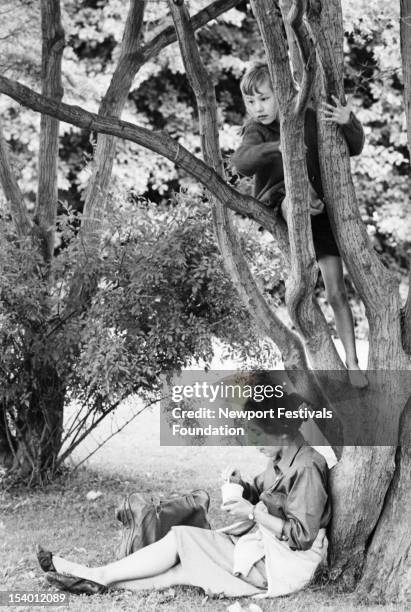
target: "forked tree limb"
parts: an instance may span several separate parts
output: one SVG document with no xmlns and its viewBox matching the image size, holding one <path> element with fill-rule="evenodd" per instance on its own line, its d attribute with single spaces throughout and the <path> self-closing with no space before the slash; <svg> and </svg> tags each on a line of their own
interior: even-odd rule
<svg viewBox="0 0 411 612">
<path fill-rule="evenodd" d="M 130 0 L 129 10 L 126 20 L 119 59 L 108 88 L 100 104 L 99 115 L 104 116 L 120 117 L 125 106 L 135 76 L 148 59 L 153 57 L 165 47 L 176 40 L 176 33 L 172 25 L 165 28 L 146 44 L 143 43 L 141 35 L 146 1 L 138 0 Z M 98 253 L 110 184 L 116 151 L 116 138 L 110 135 L 99 134 L 92 169 L 92 174 L 87 186 L 80 237 L 86 254 L 92 258 Z M 84 287 L 80 270 L 73 278 L 68 303 L 68 310 L 89 299 L 92 288 L 88 281 Z M 195 27 L 199 28 L 236 4 L 233 0 L 218 0 L 195 16 Z"/>
<path fill-rule="evenodd" d="M 279 348 L 286 360 L 292 354 L 292 365 L 303 369 L 307 367 L 303 345 L 297 337 L 270 308 L 255 281 L 243 253 L 231 219 L 231 214 L 222 201 L 213 196 L 211 200 L 212 209 L 218 242 L 225 266 L 232 279 L 237 290 L 251 316 L 255 320 L 258 332 L 263 335 L 270 337 Z M 184 4 L 177 5 L 173 0 L 169 0 L 169 7 L 174 23 L 187 76 L 196 98 L 198 110 L 202 152 L 205 163 L 214 169 L 217 174 L 224 179 L 224 171 L 219 142 L 217 108 L 214 87 L 201 59 L 195 38 L 189 14 Z M 290 353 L 291 345 L 295 349 Z M 298 363 L 294 362 L 298 355 Z"/>
<path fill-rule="evenodd" d="M 365 226 L 361 219 L 351 174 L 347 145 L 339 126 L 325 121 L 320 117 L 318 123 L 319 146 L 322 182 L 327 204 L 327 209 L 339 249 L 358 293 L 364 304 L 369 325 L 370 357 L 368 367 L 378 369 L 382 367 L 401 369 L 407 366 L 407 360 L 402 349 L 398 282 L 390 271 L 382 264 L 370 243 Z M 334 93 L 343 103 L 344 99 L 343 78 L 343 65 L 342 14 L 340 0 L 312 0 L 310 4 L 309 21 L 316 40 L 317 49 L 325 77 L 325 88 L 328 96 Z"/>
<path fill-rule="evenodd" d="M 125 105 L 132 83 L 142 61 L 140 41 L 145 5 L 145 1 L 137 0 L 130 0 L 129 11 L 126 20 L 119 60 L 113 74 L 108 88 L 100 104 L 99 115 L 104 116 L 120 117 Z M 92 174 L 87 186 L 83 215 L 83 219 L 80 234 L 86 252 L 92 256 L 99 248 L 107 198 L 116 149 L 116 139 L 112 136 L 102 134 L 98 135 Z"/>
<path fill-rule="evenodd" d="M 53 256 L 58 194 L 57 174 L 58 170 L 59 120 L 54 117 L 42 115 L 40 126 L 40 139 L 38 165 L 38 186 L 36 204 L 35 217 L 38 224 L 42 242 L 42 250 L 45 258 L 48 262 Z M 58 102 L 63 98 L 63 90 L 61 74 L 61 68 L 65 39 L 61 18 L 60 0 L 41 0 L 42 59 L 41 75 L 42 89 L 42 94 L 51 98 Z"/>
<path fill-rule="evenodd" d="M 143 45 L 142 49 L 143 63 L 158 55 L 159 52 L 167 46 L 177 41 L 177 37 L 175 29 L 171 22 L 170 25 L 166 26 L 151 39 Z M 191 19 L 191 23 L 194 30 L 197 30 L 227 11 L 239 4 L 241 0 L 216 0 L 207 7 L 195 14 Z"/>
<path fill-rule="evenodd" d="M 80 235 L 85 255 L 93 261 L 98 255 L 103 228 L 108 195 L 116 150 L 116 138 L 111 135 L 99 134 L 92 166 L 92 173 L 86 191 Z M 99 115 L 120 117 L 125 105 L 134 77 L 144 61 L 141 52 L 141 35 L 145 6 L 145 0 L 130 0 L 129 10 L 127 16 L 121 46 L 120 56 L 107 90 L 100 104 Z M 69 313 L 74 308 L 83 307 L 91 297 L 95 285 L 88 280 L 84 283 L 83 269 L 79 268 L 73 276 L 66 308 Z"/>
<path fill-rule="evenodd" d="M 343 370 L 343 364 L 332 341 L 325 318 L 314 297 L 317 274 L 309 208 L 309 183 L 305 156 L 304 133 L 305 109 L 298 104 L 299 96 L 292 74 L 288 53 L 287 41 L 283 31 L 282 13 L 278 1 L 266 0 L 252 0 L 252 7 L 258 22 L 271 72 L 273 85 L 279 103 L 281 131 L 281 146 L 283 158 L 285 183 L 288 203 L 287 221 L 291 256 L 291 272 L 287 283 L 286 302 L 292 320 L 303 337 L 314 368 L 323 369 L 325 363 L 329 369 Z M 305 26 L 294 26 L 295 37 L 300 40 L 299 46 L 303 51 L 301 60 L 312 59 Z M 305 0 L 294 0 L 293 14 L 301 17 L 305 4 Z M 305 88 L 308 92 L 311 87 L 310 79 L 314 80 L 315 70 L 306 72 Z"/>
<path fill-rule="evenodd" d="M 211 193 L 223 201 L 231 209 L 241 214 L 250 216 L 281 241 L 285 239 L 284 234 L 279 229 L 271 210 L 254 198 L 239 192 L 230 186 L 216 173 L 201 160 L 197 158 L 164 131 L 153 131 L 119 119 L 114 117 L 101 117 L 78 106 L 66 104 L 62 102 L 58 103 L 9 78 L 0 75 L 0 93 L 4 93 L 21 104 L 35 111 L 56 117 L 65 122 L 87 130 L 110 135 L 134 142 L 165 157 L 182 168 L 201 183 Z"/>
<path fill-rule="evenodd" d="M 27 235 L 32 227 L 33 223 L 27 211 L 23 195 L 20 189 L 14 172 L 11 164 L 9 151 L 0 123 L 0 182 L 4 192 L 5 198 L 9 203 L 12 217 L 14 223 L 19 237 L 23 237 Z"/>
</svg>

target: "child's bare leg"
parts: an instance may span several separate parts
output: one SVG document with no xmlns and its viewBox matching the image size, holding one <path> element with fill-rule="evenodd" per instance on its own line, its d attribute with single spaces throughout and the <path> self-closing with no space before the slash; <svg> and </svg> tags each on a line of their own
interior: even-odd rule
<svg viewBox="0 0 411 612">
<path fill-rule="evenodd" d="M 178 557 L 175 536 L 171 530 L 164 538 L 120 560 L 101 567 L 89 568 L 83 565 L 71 562 L 53 555 L 53 563 L 57 571 L 61 573 L 68 573 L 83 578 L 91 580 L 104 585 L 109 585 L 120 582 L 151 577 L 164 573 L 178 563 Z"/>
<path fill-rule="evenodd" d="M 325 285 L 327 300 L 331 306 L 334 312 L 336 328 L 345 350 L 347 367 L 350 371 L 350 379 L 353 384 L 358 387 L 366 386 L 368 382 L 365 376 L 359 368 L 356 350 L 353 319 L 347 296 L 344 282 L 342 261 L 339 256 L 328 255 L 320 258 L 318 262 Z"/>
<path fill-rule="evenodd" d="M 155 589 L 163 589 L 178 585 L 192 585 L 180 563 L 161 574 L 152 577 L 135 580 L 123 581 L 112 584 L 113 588 L 121 588 L 136 591 Z"/>
<path fill-rule="evenodd" d="M 284 221 L 288 222 L 287 221 L 288 201 L 288 199 L 289 198 L 285 197 L 282 202 L 281 205 L 281 211 Z"/>
</svg>

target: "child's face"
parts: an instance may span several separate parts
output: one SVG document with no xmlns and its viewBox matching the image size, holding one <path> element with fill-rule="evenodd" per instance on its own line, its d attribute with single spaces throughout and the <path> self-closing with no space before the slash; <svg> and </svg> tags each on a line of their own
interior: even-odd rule
<svg viewBox="0 0 411 612">
<path fill-rule="evenodd" d="M 263 124 L 267 125 L 273 122 L 276 118 L 278 114 L 278 106 L 277 99 L 273 91 L 269 82 L 268 81 L 260 85 L 258 93 L 257 91 L 250 95 L 244 95 L 244 100 L 246 108 L 251 118 Z"/>
</svg>

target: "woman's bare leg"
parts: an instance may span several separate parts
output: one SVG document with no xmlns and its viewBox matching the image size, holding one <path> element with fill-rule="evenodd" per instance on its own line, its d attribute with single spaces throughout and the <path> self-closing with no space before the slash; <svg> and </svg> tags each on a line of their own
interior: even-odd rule
<svg viewBox="0 0 411 612">
<path fill-rule="evenodd" d="M 147 578 L 117 582 L 111 585 L 113 588 L 127 589 L 137 591 L 155 589 L 163 589 L 178 585 L 192 585 L 180 563 L 161 574 Z"/>
<path fill-rule="evenodd" d="M 53 563 L 57 571 L 61 573 L 68 573 L 76 576 L 94 581 L 104 585 L 109 585 L 120 582 L 151 577 L 162 574 L 177 564 L 178 560 L 176 541 L 172 529 L 164 538 L 118 561 L 99 567 L 89 568 L 83 565 L 71 562 L 59 557 L 53 555 Z"/>
</svg>

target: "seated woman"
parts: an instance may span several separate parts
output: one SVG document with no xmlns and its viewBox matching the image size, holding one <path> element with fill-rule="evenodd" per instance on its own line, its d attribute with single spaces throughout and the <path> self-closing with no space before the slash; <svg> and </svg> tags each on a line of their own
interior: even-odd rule
<svg viewBox="0 0 411 612">
<path fill-rule="evenodd" d="M 237 468 L 225 469 L 227 479 L 244 486 L 243 498 L 227 503 L 224 507 L 232 518 L 255 524 L 256 530 L 241 536 L 187 526 L 174 526 L 164 538 L 122 559 L 100 567 L 87 567 L 59 557 L 39 547 L 37 554 L 41 566 L 47 573 L 47 580 L 57 587 L 75 593 L 102 593 L 109 587 L 137 590 L 166 588 L 175 585 L 199 586 L 208 592 L 230 596 L 278 596 L 294 592 L 308 585 L 320 563 L 326 560 L 327 544 L 325 529 L 331 517 L 330 503 L 327 488 L 328 469 L 324 457 L 307 445 L 299 431 L 302 419 L 253 420 L 255 433 L 262 437 L 264 445 L 257 448 L 269 458 L 266 470 L 250 483 L 243 482 Z M 250 399 L 245 406 L 245 410 L 268 409 L 272 400 L 267 399 L 255 405 Z"/>
</svg>

